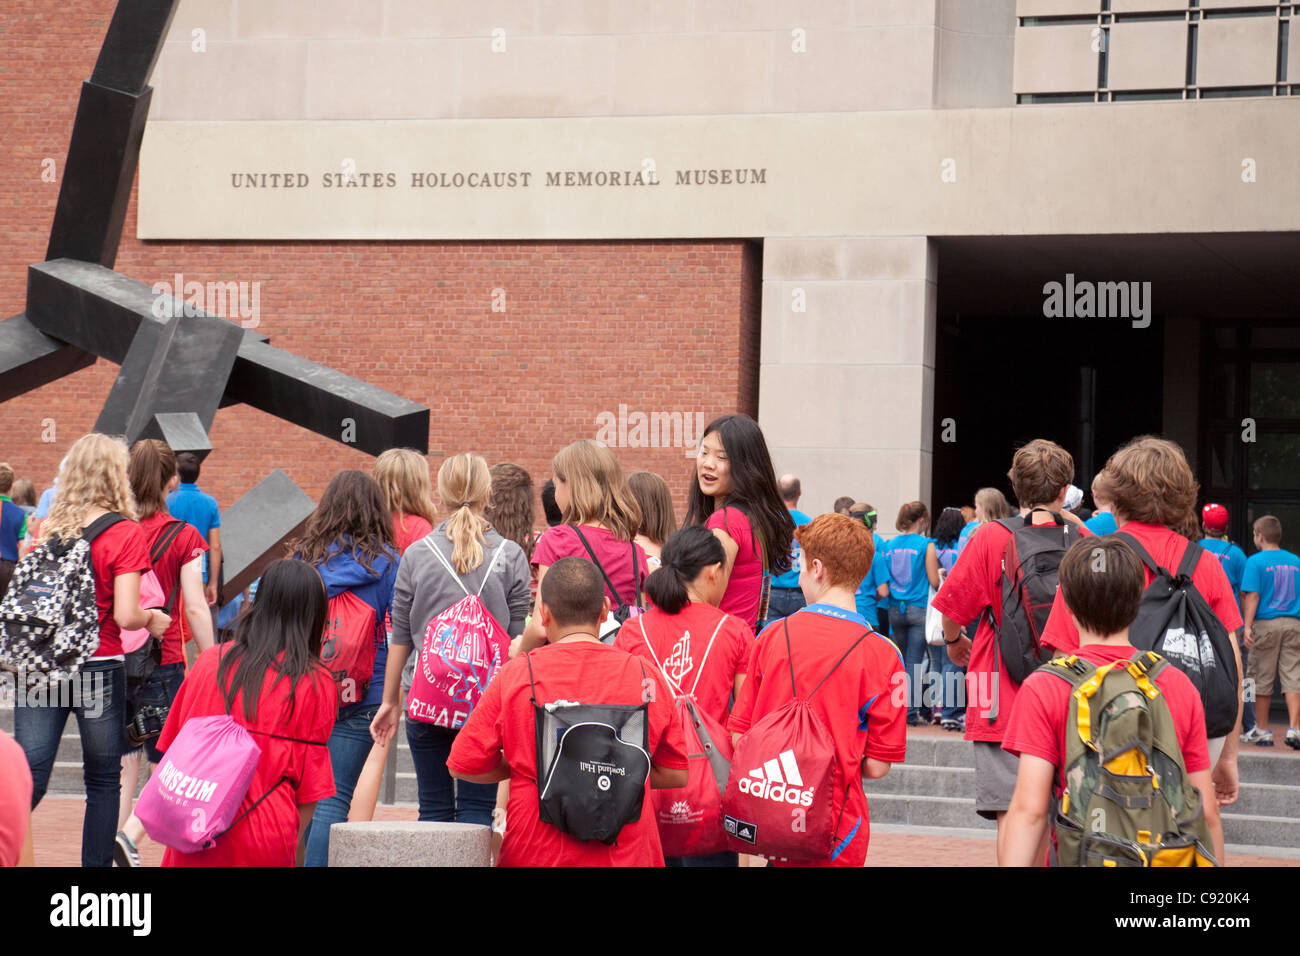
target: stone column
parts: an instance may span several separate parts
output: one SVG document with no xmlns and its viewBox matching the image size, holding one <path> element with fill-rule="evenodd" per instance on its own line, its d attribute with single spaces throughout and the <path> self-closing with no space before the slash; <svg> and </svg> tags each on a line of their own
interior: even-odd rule
<svg viewBox="0 0 1300 956">
<path fill-rule="evenodd" d="M 830 511 L 836 497 L 849 494 L 878 508 L 881 534 L 891 535 L 899 506 L 917 498 L 930 505 L 937 281 L 937 250 L 925 236 L 888 238 L 766 239 L 764 247 L 759 416 L 777 471 L 798 474 L 804 490 L 800 508 L 811 516 Z"/>
</svg>

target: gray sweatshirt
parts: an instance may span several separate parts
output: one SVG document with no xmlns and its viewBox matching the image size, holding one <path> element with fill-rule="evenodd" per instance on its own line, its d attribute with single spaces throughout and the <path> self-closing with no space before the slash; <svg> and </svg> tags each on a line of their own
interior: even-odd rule
<svg viewBox="0 0 1300 956">
<path fill-rule="evenodd" d="M 487 609 L 512 638 L 522 633 L 530 602 L 530 567 L 522 548 L 491 529 L 486 531 L 483 564 L 460 577 L 464 590 L 430 550 L 430 544 L 437 547 L 450 565 L 453 546 L 446 534 L 446 521 L 424 538 L 408 546 L 399 565 L 391 611 L 392 645 L 421 645 L 429 621 L 469 594 L 477 594 L 482 585 L 481 598 Z M 415 653 L 408 660 L 403 675 L 403 686 L 408 688 L 413 677 Z M 504 549 L 496 562 L 489 580 L 484 584 L 486 571 L 498 549 Z"/>
</svg>

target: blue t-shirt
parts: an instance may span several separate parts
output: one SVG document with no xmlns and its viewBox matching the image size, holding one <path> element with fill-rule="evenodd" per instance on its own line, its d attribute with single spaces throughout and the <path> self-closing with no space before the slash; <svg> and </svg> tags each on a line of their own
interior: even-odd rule
<svg viewBox="0 0 1300 956">
<path fill-rule="evenodd" d="M 18 562 L 18 546 L 25 534 L 27 512 L 5 495 L 0 495 L 0 559 L 11 562 Z"/>
<path fill-rule="evenodd" d="M 869 621 L 874 621 L 878 619 L 879 600 L 877 596 L 877 586 L 888 582 L 888 568 L 882 553 L 885 542 L 879 535 L 873 532 L 874 554 L 870 569 L 855 593 L 855 601 L 859 614 Z"/>
<path fill-rule="evenodd" d="M 1109 512 L 1099 511 L 1083 524 L 1096 536 L 1115 534 L 1118 530 L 1118 526 L 1113 514 Z"/>
<path fill-rule="evenodd" d="M 52 506 L 57 488 L 57 480 L 53 487 L 43 491 L 39 499 L 33 516 L 40 519 L 47 517 Z"/>
<path fill-rule="evenodd" d="M 958 537 L 956 546 L 958 553 L 964 548 L 965 544 L 978 528 L 980 523 L 978 520 L 972 520 L 963 527 Z"/>
<path fill-rule="evenodd" d="M 899 535 L 886 543 L 884 547 L 891 601 L 894 605 L 927 606 L 930 583 L 926 572 L 925 559 L 931 539 L 922 535 L 912 533 Z"/>
<path fill-rule="evenodd" d="M 1287 550 L 1275 549 L 1256 552 L 1247 559 L 1241 586 L 1241 591 L 1257 593 L 1260 597 L 1256 619 L 1265 620 L 1280 617 L 1300 617 L 1300 590 L 1297 586 L 1300 575 L 1300 558 Z"/>
<path fill-rule="evenodd" d="M 1213 554 L 1218 558 L 1229 581 L 1240 611 L 1240 598 L 1238 593 L 1242 588 L 1242 581 L 1247 560 L 1242 548 L 1225 539 L 1213 538 L 1202 538 L 1198 543 L 1205 550 Z"/>
<path fill-rule="evenodd" d="M 941 568 L 946 571 L 950 571 L 955 563 L 960 553 L 959 542 L 950 542 L 948 545 L 940 546 L 936 540 L 936 554 Z"/>
<path fill-rule="evenodd" d="M 182 520 L 196 528 L 203 537 L 208 541 L 211 528 L 220 528 L 220 514 L 215 498 L 201 491 L 195 483 L 181 483 L 177 489 L 168 496 L 167 501 L 168 510 L 172 517 Z M 203 556 L 202 574 L 204 583 L 208 582 L 208 560 L 206 551 Z"/>
<path fill-rule="evenodd" d="M 781 575 L 771 577 L 770 583 L 772 588 L 798 589 L 800 574 L 798 564 L 801 552 L 801 548 L 797 540 L 792 540 L 792 548 L 791 555 L 792 559 L 791 570 Z M 790 513 L 796 527 L 804 526 L 810 523 L 812 519 L 802 512 L 796 509 L 790 509 Z"/>
</svg>

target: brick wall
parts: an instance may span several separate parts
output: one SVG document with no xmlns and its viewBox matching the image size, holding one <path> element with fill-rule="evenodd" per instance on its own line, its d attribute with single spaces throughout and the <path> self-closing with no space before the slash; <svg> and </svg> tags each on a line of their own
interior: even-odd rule
<svg viewBox="0 0 1300 956">
<path fill-rule="evenodd" d="M 434 470 L 444 455 L 466 450 L 524 465 L 541 485 L 555 451 L 577 437 L 596 437 L 601 412 L 700 412 L 705 420 L 729 410 L 756 412 L 761 252 L 743 241 L 510 243 L 444 242 L 145 243 L 135 239 L 134 196 L 117 262 L 118 271 L 147 283 L 172 280 L 260 282 L 260 326 L 274 344 L 431 407 L 430 457 Z M 10 147 L 0 154 L 0 227 L 7 240 L 0 260 L 0 308 L 6 316 L 23 310 L 26 265 L 43 259 L 59 185 L 41 181 L 42 159 L 53 157 L 60 179 L 81 81 L 89 75 L 114 6 L 113 0 L 84 0 L 58 5 L 38 0 L 8 0 L 0 14 L 0 121 Z M 315 497 L 339 468 L 370 468 L 369 456 L 240 405 L 218 412 L 201 484 L 225 507 L 273 468 L 280 467 Z M 117 369 L 102 361 L 94 366 L 0 407 L 0 457 L 44 488 L 69 444 L 92 427 Z M 623 448 L 618 452 L 625 470 L 650 469 L 665 475 L 682 507 L 691 466 L 682 448 Z M 46 439 L 53 419 L 55 442 Z"/>
</svg>

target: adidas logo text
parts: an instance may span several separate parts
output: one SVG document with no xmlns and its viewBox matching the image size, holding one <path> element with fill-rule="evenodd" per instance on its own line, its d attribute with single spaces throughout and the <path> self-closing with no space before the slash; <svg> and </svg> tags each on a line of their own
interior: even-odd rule
<svg viewBox="0 0 1300 956">
<path fill-rule="evenodd" d="M 803 782 L 792 750 L 783 751 L 776 759 L 766 761 L 761 768 L 756 768 L 738 782 L 739 792 L 761 799 L 768 799 L 775 802 L 808 807 L 812 804 L 815 787 L 802 787 Z"/>
</svg>

